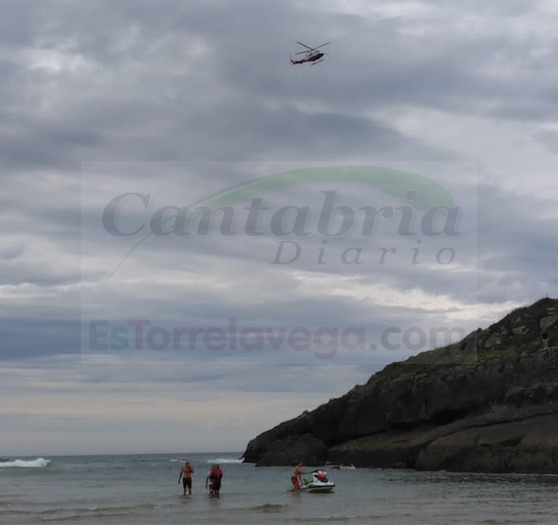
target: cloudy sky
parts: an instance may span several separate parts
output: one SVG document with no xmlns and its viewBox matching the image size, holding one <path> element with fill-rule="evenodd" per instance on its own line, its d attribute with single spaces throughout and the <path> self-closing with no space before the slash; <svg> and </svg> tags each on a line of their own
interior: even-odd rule
<svg viewBox="0 0 558 525">
<path fill-rule="evenodd" d="M 459 334 L 490 325 L 511 309 L 557 293 L 553 241 L 558 227 L 558 177 L 557 36 L 558 5 L 552 1 L 314 0 L 273 2 L 248 0 L 190 2 L 133 0 L 105 1 L 46 0 L 40 3 L 4 0 L 0 20 L 0 154 L 2 170 L 0 261 L 0 386 L 2 397 L 1 454 L 25 456 L 80 453 L 239 451 L 260 431 L 343 393 L 386 364 L 437 345 L 430 329 L 445 328 Z M 193 208 L 231 195 L 232 235 L 220 228 L 221 215 L 215 213 L 206 235 L 196 235 L 203 221 L 191 219 L 189 236 L 153 234 L 165 207 Z M 459 211 L 455 235 L 428 236 L 409 190 Z M 296 40 L 315 46 L 330 40 L 323 64 L 290 66 L 289 55 L 301 49 Z M 352 220 L 353 229 L 334 237 L 318 227 L 329 194 L 347 212 L 336 211 L 328 232 L 341 231 Z M 309 180 L 303 172 L 289 176 L 289 184 L 273 186 L 279 172 L 336 169 L 333 179 Z M 395 209 L 393 217 L 378 217 L 372 235 L 363 235 L 365 206 Z M 262 207 L 257 236 L 248 234 L 248 209 L 260 197 Z M 135 235 L 117 236 L 107 226 L 111 201 L 125 195 L 112 222 L 122 233 L 143 229 Z M 375 184 L 351 180 L 351 167 L 365 166 Z M 171 208 L 162 216 L 169 231 L 178 221 Z M 246 339 L 231 343 L 231 318 L 238 336 L 245 329 Z M 403 216 L 412 212 L 412 235 L 406 235 Z M 284 236 L 272 228 L 284 212 Z M 448 224 L 449 215 L 437 214 L 436 229 Z M 175 330 L 188 329 L 175 349 Z M 450 203 L 436 201 L 437 191 L 450 196 Z M 375 175 L 388 173 L 391 190 Z M 232 186 L 257 190 L 236 195 Z M 266 177 L 263 188 L 247 182 Z M 192 344 L 192 327 L 202 330 Z M 305 235 L 294 232 L 301 220 Z"/>
</svg>

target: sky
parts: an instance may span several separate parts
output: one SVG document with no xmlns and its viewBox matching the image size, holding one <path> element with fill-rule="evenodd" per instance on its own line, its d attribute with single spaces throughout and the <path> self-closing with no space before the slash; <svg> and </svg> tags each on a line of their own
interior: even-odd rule
<svg viewBox="0 0 558 525">
<path fill-rule="evenodd" d="M 0 326 L 1 456 L 105 453 L 240 451 L 260 432 L 342 394 L 387 364 L 439 345 L 437 330 L 446 329 L 454 340 L 556 290 L 553 240 L 558 224 L 558 177 L 557 36 L 558 5 L 553 1 L 315 0 L 273 2 L 256 0 L 78 2 L 74 0 L 46 0 L 40 3 L 4 0 L 0 20 L 0 179 Z M 291 65 L 288 57 L 302 50 L 297 39 L 313 47 L 328 41 L 322 64 Z M 192 215 L 201 205 L 228 207 L 209 218 Z M 371 233 L 366 230 L 365 207 L 378 211 Z M 260 205 L 258 221 L 248 213 Z"/>
</svg>

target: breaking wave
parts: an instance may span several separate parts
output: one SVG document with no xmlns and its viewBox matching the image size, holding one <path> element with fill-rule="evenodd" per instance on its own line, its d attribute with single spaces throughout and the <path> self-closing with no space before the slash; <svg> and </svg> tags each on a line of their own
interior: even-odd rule
<svg viewBox="0 0 558 525">
<path fill-rule="evenodd" d="M 13 460 L 4 460 L 0 461 L 0 468 L 36 468 L 47 467 L 51 462 L 50 460 L 43 458 L 37 458 L 33 460 L 23 460 L 19 459 Z"/>
<path fill-rule="evenodd" d="M 214 459 L 206 459 L 206 463 L 210 464 L 214 463 L 223 464 L 240 464 L 243 462 L 242 458 L 216 458 Z"/>
</svg>

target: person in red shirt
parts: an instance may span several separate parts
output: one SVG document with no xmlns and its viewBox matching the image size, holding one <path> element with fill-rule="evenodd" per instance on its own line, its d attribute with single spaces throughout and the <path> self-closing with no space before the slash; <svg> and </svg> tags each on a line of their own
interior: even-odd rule
<svg viewBox="0 0 558 525">
<path fill-rule="evenodd" d="M 210 494 L 218 495 L 221 487 L 221 482 L 223 475 L 223 473 L 218 464 L 213 464 L 210 471 L 208 477 L 207 475 L 205 486 L 207 490 L 209 482 L 210 482 L 209 488 Z"/>
</svg>

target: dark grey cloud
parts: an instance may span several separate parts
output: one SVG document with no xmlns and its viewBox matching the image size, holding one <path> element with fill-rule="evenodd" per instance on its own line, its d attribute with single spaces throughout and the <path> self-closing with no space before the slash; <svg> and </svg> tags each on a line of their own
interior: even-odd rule
<svg viewBox="0 0 558 525">
<path fill-rule="evenodd" d="M 454 35 L 440 23 L 431 34 L 418 37 L 402 32 L 413 25 L 413 18 L 384 18 L 310 11 L 287 4 L 268 6 L 254 1 L 191 6 L 167 2 L 156 7 L 146 2 L 110 4 L 100 2 L 87 6 L 52 1 L 40 16 L 33 10 L 14 8 L 34 31 L 16 49 L 33 50 L 35 58 L 13 55 L 19 70 L 4 75 L 9 79 L 19 76 L 3 100 L 20 109 L 11 115 L 19 124 L 5 144 L 4 156 L 13 167 L 47 165 L 75 169 L 80 159 L 272 158 L 276 155 L 300 156 L 299 143 L 308 135 L 324 137 L 322 141 L 308 141 L 304 153 L 323 157 L 334 145 L 337 156 L 380 151 L 395 155 L 428 156 L 428 145 L 406 136 L 371 118 L 353 118 L 345 112 L 372 112 L 402 103 L 462 112 L 537 112 L 552 109 L 539 95 L 521 100 L 534 92 L 525 82 L 536 82 L 531 75 L 522 75 L 518 57 L 528 59 L 531 47 L 502 31 L 495 35 Z M 285 67 L 288 49 L 301 34 L 318 41 L 340 32 L 332 47 L 331 67 L 301 71 Z M 48 61 L 49 53 L 59 53 L 69 63 L 76 57 L 83 61 L 56 72 L 35 65 L 38 60 Z M 516 64 L 519 76 L 513 84 L 496 73 L 501 62 Z M 461 11 L 444 7 L 440 16 L 452 17 Z M 432 158 L 447 155 L 430 145 Z M 328 140 L 328 129 L 335 124 L 338 134 Z M 479 6 L 466 4 L 461 8 L 472 13 Z M 28 104 L 21 106 L 16 102 L 26 96 Z M 71 90 L 71 98 L 62 94 Z"/>
<path fill-rule="evenodd" d="M 235 406 L 237 420 L 245 418 L 244 435 L 231 420 L 228 427 L 239 443 L 266 426 L 254 397 L 279 400 L 277 417 L 294 415 L 304 407 L 300 398 L 319 400 L 346 390 L 385 363 L 406 357 L 410 352 L 372 354 L 369 360 L 349 358 L 297 368 L 293 358 L 242 358 L 230 365 L 222 356 L 200 354 L 181 360 L 166 354 L 143 356 L 146 365 L 126 370 L 136 357 L 130 353 L 81 356 L 84 328 L 92 317 L 122 322 L 135 315 L 199 326 L 222 326 L 233 315 L 245 325 L 273 327 L 365 326 L 372 340 L 387 326 L 406 327 L 453 323 L 471 330 L 488 324 L 508 308 L 531 301 L 556 289 L 553 240 L 555 229 L 556 78 L 554 73 L 558 47 L 554 31 L 555 8 L 545 2 L 420 1 L 298 3 L 265 3 L 248 0 L 191 4 L 174 0 L 123 0 L 116 3 L 49 0 L 36 4 L 6 0 L 0 20 L 0 182 L 0 358 L 15 375 L 1 387 L 11 396 L 22 395 L 12 425 L 27 433 L 42 427 L 55 442 L 57 425 L 74 434 L 85 424 L 77 413 L 90 408 L 103 388 L 125 407 L 139 402 L 144 387 L 185 389 L 183 394 L 163 391 L 153 397 L 186 404 L 186 396 L 208 396 L 224 405 L 223 395 L 254 405 L 256 423 Z M 226 240 L 216 235 L 184 241 L 161 240 L 142 248 L 124 263 L 104 288 L 98 288 L 138 240 L 120 241 L 107 237 L 99 220 L 108 197 L 128 191 L 153 191 L 154 205 L 186 205 L 221 189 L 310 160 L 323 164 L 354 161 L 415 161 L 414 170 L 436 178 L 440 173 L 420 161 L 444 161 L 451 175 L 444 179 L 460 206 L 475 217 L 479 229 L 454 245 L 460 249 L 459 265 L 447 272 L 429 267 L 428 250 L 421 251 L 421 273 L 406 260 L 395 260 L 385 268 L 369 261 L 379 246 L 393 246 L 408 254 L 417 242 L 400 239 L 386 226 L 369 245 L 353 234 L 329 243 L 327 267 L 319 268 L 311 257 L 279 270 L 271 265 L 276 238 Z M 263 196 L 270 205 L 318 206 L 321 187 L 294 188 Z M 294 68 L 287 57 L 298 50 L 296 39 L 314 45 L 331 40 L 324 64 Z M 354 185 L 338 187 L 343 204 L 360 207 L 379 197 Z M 367 263 L 357 268 L 341 264 L 338 255 L 351 246 L 363 247 Z M 479 181 L 449 167 L 462 158 L 479 160 Z M 108 413 L 91 421 L 107 423 L 104 440 L 123 432 Z M 319 234 L 303 241 L 306 256 L 323 246 Z M 103 357 L 104 363 L 79 367 L 82 357 Z M 201 417 L 194 432 L 201 444 L 207 430 Z M 145 216 L 140 209 L 125 216 L 131 224 Z M 159 412 L 155 404 L 129 425 Z M 34 416 L 24 407 L 35 399 L 41 407 Z M 287 167 L 269 165 L 271 161 L 292 161 Z M 252 165 L 228 163 L 231 159 L 256 162 Z M 225 161 L 218 165 L 178 161 Z M 79 399 L 73 405 L 66 400 L 73 391 Z"/>
</svg>

